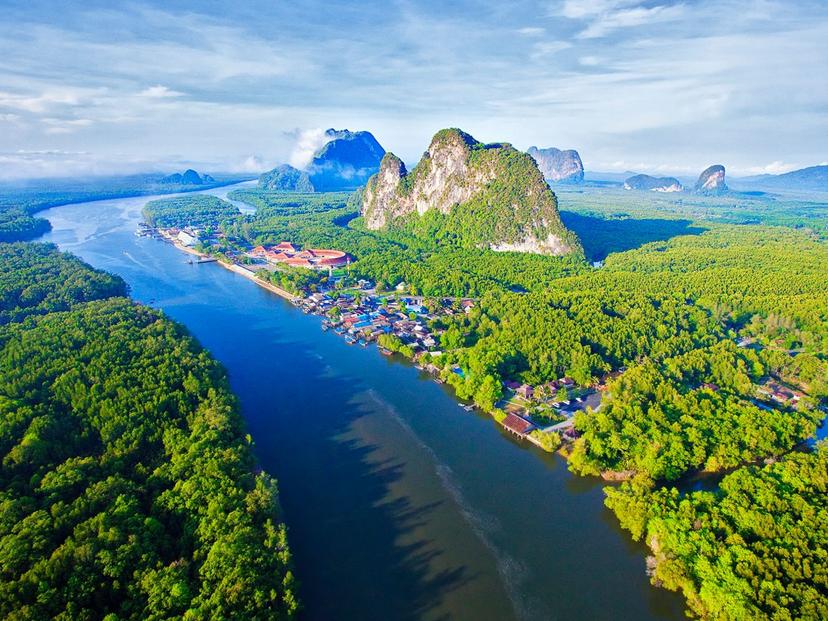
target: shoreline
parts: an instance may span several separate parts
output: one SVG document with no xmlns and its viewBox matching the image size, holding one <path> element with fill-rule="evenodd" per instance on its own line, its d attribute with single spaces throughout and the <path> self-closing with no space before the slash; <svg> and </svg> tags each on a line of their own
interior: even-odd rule
<svg viewBox="0 0 828 621">
<path fill-rule="evenodd" d="M 172 241 L 171 245 L 179 250 L 202 259 L 208 258 L 214 259 L 213 263 L 217 263 L 224 268 L 248 279 L 265 289 L 287 300 L 292 303 L 296 303 L 300 298 L 277 286 L 264 281 L 257 277 L 255 273 L 237 264 L 229 264 L 208 254 L 202 253 L 194 249 L 184 246 L 178 242 Z"/>
</svg>

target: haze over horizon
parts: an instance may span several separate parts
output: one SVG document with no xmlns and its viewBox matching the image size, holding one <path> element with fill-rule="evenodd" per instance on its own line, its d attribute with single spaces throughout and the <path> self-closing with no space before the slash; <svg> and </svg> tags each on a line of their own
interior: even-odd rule
<svg viewBox="0 0 828 621">
<path fill-rule="evenodd" d="M 414 164 L 437 129 L 455 125 L 485 142 L 507 141 L 524 150 L 531 145 L 578 149 L 588 170 L 696 175 L 710 163 L 723 163 L 732 175 L 778 173 L 826 162 L 828 83 L 823 77 L 828 61 L 828 4 L 817 0 L 789 3 L 766 0 L 646 0 L 524 1 L 497 6 L 469 0 L 448 7 L 433 2 L 391 2 L 381 7 L 361 2 L 245 3 L 228 7 L 216 0 L 178 3 L 134 2 L 114 10 L 108 3 L 5 0 L 0 36 L 0 179 L 77 174 L 107 174 L 194 167 L 210 171 L 259 172 L 281 162 L 302 163 L 326 127 L 370 130 L 385 148 Z"/>
</svg>

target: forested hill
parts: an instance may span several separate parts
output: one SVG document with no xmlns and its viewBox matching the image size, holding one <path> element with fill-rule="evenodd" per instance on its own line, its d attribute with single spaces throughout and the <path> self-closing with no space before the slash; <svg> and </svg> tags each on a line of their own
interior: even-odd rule
<svg viewBox="0 0 828 621">
<path fill-rule="evenodd" d="M 428 238 L 440 238 L 465 247 L 555 255 L 581 254 L 582 250 L 578 237 L 561 223 L 556 198 L 545 181 L 534 159 L 529 155 L 518 151 L 508 144 L 483 144 L 459 129 L 451 128 L 437 132 L 419 163 L 409 173 L 401 160 L 389 152 L 383 158 L 379 172 L 368 180 L 362 194 L 362 213 L 368 230 L 381 230 L 390 227 L 406 229 Z"/>
<path fill-rule="evenodd" d="M 0 617 L 19 619 L 171 619 L 292 619 L 297 607 L 284 526 L 278 518 L 275 482 L 264 474 L 255 475 L 252 453 L 223 369 L 179 326 L 158 312 L 120 297 L 126 289 L 121 279 L 95 271 L 48 245 L 0 244 L 0 314 L 4 321 L 0 333 Z"/>
</svg>

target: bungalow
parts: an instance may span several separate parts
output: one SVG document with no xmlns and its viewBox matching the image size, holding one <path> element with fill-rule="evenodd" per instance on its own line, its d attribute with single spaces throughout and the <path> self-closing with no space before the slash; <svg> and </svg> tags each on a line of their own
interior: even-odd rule
<svg viewBox="0 0 828 621">
<path fill-rule="evenodd" d="M 509 413 L 503 421 L 503 425 L 505 429 L 519 437 L 524 438 L 535 428 L 534 424 L 527 420 L 513 413 Z"/>
<path fill-rule="evenodd" d="M 272 247 L 272 250 L 280 252 L 288 253 L 293 254 L 299 252 L 300 248 L 291 243 L 283 241 L 276 245 Z"/>
<path fill-rule="evenodd" d="M 313 264 L 306 258 L 291 257 L 284 260 L 283 263 L 292 267 L 313 268 Z"/>
<path fill-rule="evenodd" d="M 534 395 L 534 391 L 533 387 L 527 384 L 522 384 L 514 391 L 519 395 L 527 399 L 531 399 Z"/>
<path fill-rule="evenodd" d="M 198 239 L 192 235 L 184 231 L 180 231 L 177 236 L 177 240 L 183 245 L 187 247 L 194 246 L 198 241 Z"/>
<path fill-rule="evenodd" d="M 266 250 L 262 256 L 269 262 L 282 262 L 287 261 L 288 257 L 285 253 L 277 252 L 270 250 Z"/>
</svg>

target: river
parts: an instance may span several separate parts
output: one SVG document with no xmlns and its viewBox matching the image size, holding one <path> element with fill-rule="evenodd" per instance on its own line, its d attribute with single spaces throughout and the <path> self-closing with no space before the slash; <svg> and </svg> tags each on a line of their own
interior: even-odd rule
<svg viewBox="0 0 828 621">
<path fill-rule="evenodd" d="M 633 544 L 604 505 L 600 481 L 571 476 L 563 459 L 514 442 L 490 418 L 459 409 L 449 390 L 427 378 L 405 362 L 381 356 L 375 349 L 350 346 L 335 334 L 321 332 L 319 318 L 306 315 L 254 283 L 215 264 L 189 265 L 189 257 L 163 242 L 134 235 L 142 206 L 154 196 L 66 205 L 37 214 L 50 220 L 54 229 L 43 238 L 126 280 L 135 299 L 160 309 L 184 325 L 226 367 L 262 467 L 278 478 L 281 498 L 305 608 L 302 617 L 310 621 L 486 620 L 683 620 L 681 597 L 650 586 L 645 573 L 645 547 Z M 223 197 L 235 187 L 223 187 L 206 192 Z"/>
</svg>

